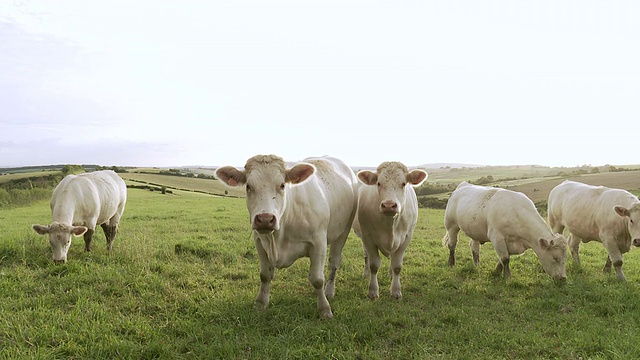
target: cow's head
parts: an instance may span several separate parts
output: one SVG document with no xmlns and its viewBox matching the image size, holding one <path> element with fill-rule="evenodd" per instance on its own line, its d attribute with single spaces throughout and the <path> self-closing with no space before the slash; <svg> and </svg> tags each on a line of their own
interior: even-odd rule
<svg viewBox="0 0 640 360">
<path fill-rule="evenodd" d="M 540 238 L 537 240 L 541 250 L 537 254 L 538 258 L 545 272 L 555 280 L 566 280 L 566 262 L 568 254 L 567 251 L 567 242 L 563 236 L 559 234 L 555 234 L 553 237 L 547 238 Z"/>
<path fill-rule="evenodd" d="M 615 206 L 614 210 L 617 214 L 625 219 L 627 227 L 628 232 L 631 238 L 632 244 L 640 248 L 640 203 L 636 203 L 628 209 L 622 206 Z"/>
<path fill-rule="evenodd" d="M 89 229 L 84 226 L 72 226 L 63 224 L 56 222 L 52 222 L 49 226 L 39 225 L 33 225 L 32 227 L 34 231 L 40 235 L 49 234 L 49 241 L 51 245 L 53 261 L 57 263 L 65 263 L 67 259 L 67 255 L 71 242 L 71 237 L 72 235 L 77 237 L 82 235 Z"/>
<path fill-rule="evenodd" d="M 298 164 L 288 169 L 283 159 L 274 155 L 258 155 L 248 159 L 243 171 L 229 166 L 218 168 L 215 175 L 229 186 L 245 186 L 247 196 L 246 201 L 253 230 L 264 234 L 279 230 L 281 217 L 286 205 L 286 195 L 288 184 L 299 184 L 306 180 L 314 173 L 315 169 L 313 165 L 305 163 Z"/>
<path fill-rule="evenodd" d="M 425 171 L 417 169 L 409 172 L 406 166 L 399 162 L 384 162 L 378 166 L 376 172 L 366 170 L 360 171 L 357 175 L 360 181 L 367 185 L 373 186 L 377 186 L 378 191 L 379 211 L 385 215 L 393 217 L 401 213 L 405 202 L 405 188 L 408 184 L 416 186 L 421 184 L 428 176 Z"/>
</svg>

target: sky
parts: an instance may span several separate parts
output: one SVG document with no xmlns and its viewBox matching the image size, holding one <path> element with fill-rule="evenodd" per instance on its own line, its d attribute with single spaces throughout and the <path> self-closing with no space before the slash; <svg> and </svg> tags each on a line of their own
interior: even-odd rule
<svg viewBox="0 0 640 360">
<path fill-rule="evenodd" d="M 0 0 L 0 168 L 52 164 L 96 164 L 106 166 L 241 166 L 254 154 L 276 154 L 291 162 L 311 156 L 332 155 L 352 166 L 375 166 L 384 161 L 400 161 L 410 166 L 433 163 L 566 166 L 640 163 L 640 1 L 548 0 L 293 1 L 23 0 Z"/>
</svg>

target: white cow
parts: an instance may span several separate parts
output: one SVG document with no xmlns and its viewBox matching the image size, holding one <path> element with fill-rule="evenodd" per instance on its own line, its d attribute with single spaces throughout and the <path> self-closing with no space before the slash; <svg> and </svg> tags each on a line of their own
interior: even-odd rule
<svg viewBox="0 0 640 360">
<path fill-rule="evenodd" d="M 563 232 L 565 228 L 569 231 L 569 244 L 574 262 L 579 265 L 579 248 L 580 242 L 588 242 L 594 240 L 602 243 L 607 250 L 608 256 L 603 271 L 610 272 L 612 263 L 620 280 L 626 280 L 622 270 L 623 259 L 622 254 L 629 251 L 632 243 L 636 246 L 640 246 L 640 202 L 637 197 L 627 191 L 600 186 L 594 186 L 567 180 L 552 189 L 548 198 L 548 221 L 554 231 Z"/>
<path fill-rule="evenodd" d="M 106 237 L 108 251 L 112 252 L 113 242 L 117 233 L 120 220 L 124 210 L 127 198 L 127 191 L 125 182 L 112 170 L 105 170 L 75 175 L 67 175 L 54 189 L 50 205 L 52 213 L 52 221 L 50 225 L 33 225 L 32 228 L 40 235 L 49 234 L 49 239 L 52 249 L 54 262 L 66 262 L 68 250 L 71 244 L 71 235 L 80 236 L 84 234 L 85 246 L 85 251 L 91 251 L 90 243 L 97 224 L 103 228 Z"/>
<path fill-rule="evenodd" d="M 364 275 L 369 274 L 370 278 L 368 293 L 368 298 L 375 299 L 379 297 L 379 286 L 377 278 L 377 273 L 381 264 L 380 252 L 385 256 L 391 258 L 389 272 L 392 278 L 390 289 L 392 298 L 398 299 L 402 297 L 400 280 L 399 276 L 402 268 L 403 256 L 411 240 L 418 218 L 418 206 L 416 194 L 412 187 L 407 185 L 420 185 L 428 176 L 425 171 L 417 169 L 410 172 L 405 165 L 399 162 L 384 162 L 378 166 L 376 172 L 365 170 L 358 173 L 358 179 L 365 185 L 359 186 L 358 197 L 358 210 L 356 220 L 353 227 L 357 236 L 361 238 L 365 252 L 365 264 Z"/>
<path fill-rule="evenodd" d="M 332 318 L 333 314 L 328 299 L 335 295 L 335 274 L 341 262 L 342 250 L 348 236 L 355 215 L 357 198 L 357 181 L 352 170 L 341 161 L 331 157 L 309 158 L 288 169 L 283 159 L 274 155 L 258 155 L 248 159 L 243 171 L 229 166 L 217 169 L 216 176 L 227 185 L 234 186 L 246 185 L 247 203 L 256 248 L 259 256 L 261 285 L 256 300 L 256 308 L 267 308 L 269 301 L 270 283 L 274 275 L 274 268 L 285 268 L 301 257 L 310 257 L 309 281 L 315 290 L 318 300 L 318 310 L 321 318 Z M 329 279 L 324 290 L 324 266 L 328 245 L 330 249 L 329 263 L 330 271 Z"/>
<path fill-rule="evenodd" d="M 458 240 L 458 234 L 461 229 L 471 239 L 470 244 L 475 266 L 479 263 L 479 252 L 481 243 L 491 242 L 498 255 L 499 260 L 496 271 L 502 272 L 505 279 L 510 278 L 509 255 L 518 255 L 530 248 L 535 252 L 545 272 L 555 280 L 562 280 L 566 278 L 565 268 L 567 256 L 566 241 L 562 235 L 554 233 L 537 211 L 532 201 L 522 193 L 504 189 L 472 185 L 462 181 L 450 196 L 445 212 L 444 223 L 447 232 L 442 241 L 450 249 L 449 266 L 455 265 L 455 250 Z"/>
</svg>

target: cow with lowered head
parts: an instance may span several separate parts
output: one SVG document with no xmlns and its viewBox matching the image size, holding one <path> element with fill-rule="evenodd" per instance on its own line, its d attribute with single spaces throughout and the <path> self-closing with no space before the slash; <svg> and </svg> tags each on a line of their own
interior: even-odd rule
<svg viewBox="0 0 640 360">
<path fill-rule="evenodd" d="M 534 251 L 545 272 L 555 280 L 564 280 L 566 276 L 565 268 L 567 256 L 566 241 L 561 234 L 554 233 L 537 211 L 533 202 L 523 193 L 510 190 L 491 187 L 479 186 L 462 181 L 449 198 L 445 211 L 444 224 L 447 232 L 443 238 L 443 244 L 449 248 L 449 266 L 455 265 L 455 249 L 459 239 L 458 234 L 461 229 L 469 238 L 474 264 L 478 266 L 479 260 L 480 245 L 490 241 L 498 256 L 496 271 L 503 274 L 504 279 L 510 279 L 510 255 L 520 255 L 530 248 Z"/>
<path fill-rule="evenodd" d="M 97 224 L 101 225 L 106 237 L 108 250 L 111 252 L 125 206 L 127 198 L 127 191 L 125 182 L 113 170 L 104 170 L 76 175 L 67 175 L 54 189 L 50 205 L 52 213 L 52 222 L 48 225 L 33 225 L 32 227 L 37 234 L 44 235 L 48 234 L 54 262 L 66 263 L 72 236 L 84 236 L 86 251 L 91 251 L 91 240 Z"/>
<path fill-rule="evenodd" d="M 548 216 L 549 224 L 554 231 L 562 233 L 566 227 L 569 233 L 569 245 L 574 263 L 579 264 L 579 247 L 581 242 L 597 241 L 603 244 L 608 254 L 603 270 L 609 273 L 613 264 L 618 279 L 625 282 L 626 278 L 622 270 L 623 259 L 622 255 L 630 250 L 631 245 L 640 246 L 640 201 L 636 196 L 625 190 L 600 186 L 594 186 L 574 181 L 566 180 L 551 190 L 548 199 Z"/>
</svg>

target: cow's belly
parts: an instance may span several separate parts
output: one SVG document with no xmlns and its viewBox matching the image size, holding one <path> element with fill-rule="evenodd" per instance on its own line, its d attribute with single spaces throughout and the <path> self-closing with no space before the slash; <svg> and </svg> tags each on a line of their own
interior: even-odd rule
<svg viewBox="0 0 640 360">
<path fill-rule="evenodd" d="M 567 227 L 567 229 L 570 233 L 579 238 L 584 242 L 595 241 L 601 242 L 598 230 L 596 229 L 589 229 L 582 227 Z"/>
<path fill-rule="evenodd" d="M 261 246 L 266 253 L 268 261 L 276 268 L 285 268 L 290 266 L 298 259 L 302 257 L 309 256 L 308 245 L 304 243 L 298 243 L 288 242 L 280 243 L 269 241 L 271 239 L 262 239 L 258 246 Z"/>
<path fill-rule="evenodd" d="M 487 236 L 487 232 L 486 228 L 480 227 L 473 227 L 469 229 L 462 229 L 465 234 L 466 235 L 470 238 L 475 241 L 477 241 L 481 244 L 483 244 L 490 241 L 489 237 Z"/>
<path fill-rule="evenodd" d="M 529 248 L 526 243 L 522 240 L 517 239 L 519 240 L 508 240 L 507 243 L 507 248 L 510 255 L 518 255 L 523 253 Z"/>
</svg>

